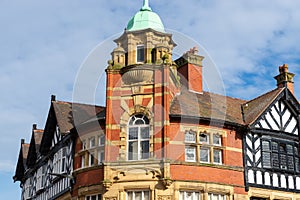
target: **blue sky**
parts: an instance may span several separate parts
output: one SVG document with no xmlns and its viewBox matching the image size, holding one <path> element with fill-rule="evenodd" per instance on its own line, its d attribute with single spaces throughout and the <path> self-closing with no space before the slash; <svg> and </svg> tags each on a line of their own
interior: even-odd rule
<svg viewBox="0 0 300 200">
<path fill-rule="evenodd" d="M 19 199 L 20 195 L 19 184 L 12 181 L 19 150 L 21 138 L 25 138 L 27 142 L 30 140 L 32 123 L 37 123 L 39 128 L 44 127 L 50 101 L 51 94 L 55 94 L 59 100 L 72 101 L 74 83 L 82 63 L 92 50 L 100 43 L 123 31 L 129 20 L 140 8 L 143 0 L 88 0 L 82 1 L 76 0 L 44 1 L 30 0 L 25 1 L 17 0 L 0 0 L 0 25 L 1 29 L 0 46 L 0 89 L 1 93 L 0 104 L 0 126 L 2 130 L 0 144 L 0 193 L 1 199 Z M 250 99 L 276 87 L 274 76 L 278 74 L 278 66 L 287 63 L 291 72 L 295 73 L 295 95 L 300 97 L 300 11 L 300 1 L 290 0 L 250 0 L 228 0 L 224 1 L 212 0 L 208 1 L 200 0 L 176 0 L 170 1 L 150 0 L 150 4 L 153 10 L 159 14 L 166 28 L 174 30 L 193 39 L 204 47 L 217 67 L 224 83 L 227 95 L 244 99 Z M 108 49 L 106 53 L 100 55 L 99 68 L 104 69 L 112 49 Z M 103 97 L 96 97 L 96 102 L 101 105 Z M 209 73 L 209 69 L 205 67 L 204 75 Z M 103 90 L 100 85 L 98 89 Z"/>
</svg>

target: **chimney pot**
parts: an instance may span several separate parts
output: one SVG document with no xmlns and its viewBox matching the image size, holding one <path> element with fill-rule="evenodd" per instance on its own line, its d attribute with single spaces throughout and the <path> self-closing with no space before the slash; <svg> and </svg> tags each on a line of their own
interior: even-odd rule
<svg viewBox="0 0 300 200">
<path fill-rule="evenodd" d="M 55 95 L 51 95 L 51 101 L 56 101 L 56 96 Z"/>
<path fill-rule="evenodd" d="M 21 139 L 21 144 L 24 144 L 25 143 L 25 139 Z"/>
<path fill-rule="evenodd" d="M 37 124 L 33 124 L 33 130 L 36 130 L 37 128 Z"/>
</svg>

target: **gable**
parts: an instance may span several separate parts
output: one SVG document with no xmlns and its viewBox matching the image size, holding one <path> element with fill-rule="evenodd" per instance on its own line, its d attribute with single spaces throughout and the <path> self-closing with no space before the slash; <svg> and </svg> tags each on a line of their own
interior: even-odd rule
<svg viewBox="0 0 300 200">
<path fill-rule="evenodd" d="M 299 125 L 297 118 L 291 109 L 282 101 L 277 101 L 272 107 L 265 112 L 255 124 L 254 127 L 257 128 L 272 130 L 284 132 L 289 133 L 296 135 L 298 135 L 299 131 L 298 129 Z"/>
<path fill-rule="evenodd" d="M 272 131 L 276 131 L 297 135 L 299 134 L 299 120 L 298 118 L 299 112 L 297 108 L 300 104 L 293 98 L 292 98 L 291 94 L 287 94 L 287 89 L 286 92 L 278 96 L 278 98 L 273 101 L 266 110 L 263 111 L 263 112 L 251 126 L 253 128 L 268 130 Z"/>
</svg>

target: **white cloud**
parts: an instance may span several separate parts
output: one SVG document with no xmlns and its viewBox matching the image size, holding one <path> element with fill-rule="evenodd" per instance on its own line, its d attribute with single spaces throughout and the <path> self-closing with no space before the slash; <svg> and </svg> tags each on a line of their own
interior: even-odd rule
<svg viewBox="0 0 300 200">
<path fill-rule="evenodd" d="M 142 1 L 120 0 L 81 1 L 77 0 L 72 1 L 2 0 L 0 4 L 0 26 L 2 30 L 0 40 L 0 89 L 1 93 L 0 104 L 0 124 L 3 138 L 0 143 L 1 152 L 10 152 L 0 154 L 0 167 L 9 171 L 16 165 L 21 137 L 29 141 L 32 123 L 38 123 L 39 127 L 43 128 L 49 107 L 50 95 L 57 94 L 59 100 L 72 100 L 72 90 L 77 71 L 80 65 L 88 54 L 98 43 L 123 30 L 130 18 L 141 7 Z M 154 11 L 160 15 L 166 27 L 186 34 L 204 46 L 218 67 L 224 81 L 227 94 L 246 99 L 252 98 L 276 87 L 276 83 L 273 78 L 278 72 L 278 66 L 284 63 L 289 63 L 290 71 L 296 73 L 295 82 L 296 95 L 300 96 L 300 67 L 300 48 L 299 44 L 300 22 L 300 1 L 290 0 L 255 0 L 251 1 L 237 0 L 217 1 L 191 0 L 185 1 L 179 0 L 167 1 L 151 0 L 150 3 Z M 109 58 L 105 58 L 99 65 L 105 66 Z M 211 70 L 207 66 L 207 75 Z"/>
</svg>

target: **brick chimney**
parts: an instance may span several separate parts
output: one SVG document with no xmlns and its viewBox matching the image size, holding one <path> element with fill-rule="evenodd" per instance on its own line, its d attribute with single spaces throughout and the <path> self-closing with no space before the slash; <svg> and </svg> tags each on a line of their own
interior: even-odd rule
<svg viewBox="0 0 300 200">
<path fill-rule="evenodd" d="M 182 85 L 186 86 L 188 90 L 193 91 L 197 93 L 203 93 L 202 72 L 202 61 L 205 57 L 198 55 L 198 48 L 194 47 L 184 54 L 183 55 L 183 56 L 176 60 L 175 61 L 178 67 L 178 71 L 181 78 L 180 80 Z"/>
<path fill-rule="evenodd" d="M 279 66 L 279 75 L 278 75 L 274 77 L 277 81 L 277 85 L 279 89 L 280 88 L 287 87 L 294 95 L 294 83 L 293 78 L 295 75 L 295 74 L 288 72 L 288 65 L 286 64 L 281 65 L 283 66 Z"/>
</svg>

